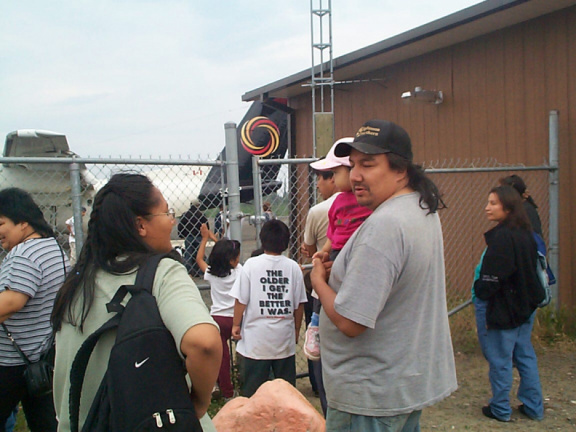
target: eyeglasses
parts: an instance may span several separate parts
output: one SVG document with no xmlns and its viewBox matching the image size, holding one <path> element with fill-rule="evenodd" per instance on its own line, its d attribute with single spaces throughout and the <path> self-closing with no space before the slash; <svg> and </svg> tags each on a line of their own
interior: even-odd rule
<svg viewBox="0 0 576 432">
<path fill-rule="evenodd" d="M 162 215 L 169 216 L 173 221 L 175 218 L 175 210 L 172 208 L 170 208 L 167 212 L 152 214 L 146 215 L 150 217 L 159 216 L 164 216 Z"/>
</svg>

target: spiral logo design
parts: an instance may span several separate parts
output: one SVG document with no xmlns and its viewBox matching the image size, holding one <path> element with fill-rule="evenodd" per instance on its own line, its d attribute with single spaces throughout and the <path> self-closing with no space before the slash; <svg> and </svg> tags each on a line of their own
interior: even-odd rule
<svg viewBox="0 0 576 432">
<path fill-rule="evenodd" d="M 266 157 L 268 156 L 277 150 L 279 146 L 280 134 L 278 126 L 272 121 L 266 117 L 262 116 L 257 116 L 248 121 L 242 126 L 241 133 L 241 143 L 244 149 L 249 153 L 257 156 Z M 265 145 L 258 145 L 253 141 L 265 141 L 255 139 L 259 129 L 263 129 L 267 134 L 269 138 Z"/>
</svg>

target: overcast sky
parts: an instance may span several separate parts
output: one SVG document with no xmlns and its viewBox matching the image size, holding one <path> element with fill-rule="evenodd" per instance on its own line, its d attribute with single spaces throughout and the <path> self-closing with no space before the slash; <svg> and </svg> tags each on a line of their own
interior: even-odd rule
<svg viewBox="0 0 576 432">
<path fill-rule="evenodd" d="M 166 0 L 1 0 L 0 5 L 0 137 L 18 129 L 43 129 L 66 133 L 71 149 L 83 156 L 167 156 L 189 155 L 193 158 L 215 156 L 224 146 L 224 125 L 227 121 L 240 122 L 250 103 L 241 102 L 241 94 L 311 67 L 310 4 L 309 0 L 230 0 L 226 1 Z M 335 58 L 476 4 L 479 0 L 332 0 L 333 49 Z"/>
</svg>

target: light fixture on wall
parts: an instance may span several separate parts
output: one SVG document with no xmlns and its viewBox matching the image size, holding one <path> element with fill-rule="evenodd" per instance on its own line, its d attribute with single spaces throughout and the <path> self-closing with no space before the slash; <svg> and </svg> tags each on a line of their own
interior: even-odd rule
<svg viewBox="0 0 576 432">
<path fill-rule="evenodd" d="M 415 87 L 413 91 L 410 91 L 402 93 L 401 97 L 404 101 L 408 103 L 415 102 L 428 103 L 432 103 L 437 105 L 443 103 L 443 92 L 435 90 L 425 90 L 420 87 Z"/>
</svg>

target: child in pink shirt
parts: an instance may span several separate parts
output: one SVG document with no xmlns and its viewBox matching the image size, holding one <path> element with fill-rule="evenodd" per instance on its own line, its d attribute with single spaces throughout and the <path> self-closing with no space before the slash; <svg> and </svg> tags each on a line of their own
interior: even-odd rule
<svg viewBox="0 0 576 432">
<path fill-rule="evenodd" d="M 332 171 L 336 189 L 340 192 L 330 207 L 328 214 L 328 221 L 327 240 L 321 251 L 314 254 L 313 258 L 319 257 L 324 261 L 333 261 L 349 239 L 357 229 L 370 215 L 373 211 L 366 207 L 360 206 L 352 190 L 349 178 L 350 166 L 349 157 L 335 157 L 334 148 L 341 143 L 352 143 L 354 138 L 342 138 L 335 143 L 329 151 L 326 158 L 310 164 L 312 168 L 318 171 Z M 319 313 L 321 304 L 315 297 L 311 321 L 306 333 L 304 348 L 305 355 L 311 360 L 319 360 L 320 352 L 318 331 Z"/>
<path fill-rule="evenodd" d="M 342 138 L 335 143 L 328 153 L 325 159 L 309 164 L 314 169 L 320 171 L 332 171 L 334 174 L 334 180 L 337 190 L 341 192 L 334 201 L 328 213 L 329 225 L 328 223 L 327 237 L 328 239 L 321 251 L 317 252 L 315 256 L 325 257 L 325 254 L 329 254 L 329 258 L 332 262 L 355 231 L 372 212 L 371 210 L 358 204 L 355 196 L 351 189 L 351 185 L 349 180 L 350 166 L 349 157 L 336 157 L 334 154 L 334 149 L 339 143 L 346 142 L 352 142 L 354 138 Z"/>
</svg>

